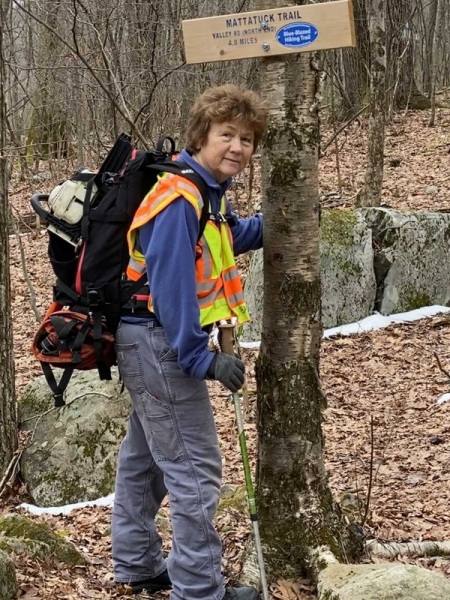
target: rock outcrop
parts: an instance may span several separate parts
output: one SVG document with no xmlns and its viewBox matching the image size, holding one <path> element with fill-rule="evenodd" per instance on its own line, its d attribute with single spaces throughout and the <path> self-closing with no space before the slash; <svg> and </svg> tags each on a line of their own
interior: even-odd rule
<svg viewBox="0 0 450 600">
<path fill-rule="evenodd" d="M 86 560 L 83 554 L 70 542 L 53 530 L 49 525 L 35 521 L 19 514 L 8 514 L 0 517 L 0 549 L 6 553 L 26 553 L 30 558 L 42 560 L 56 560 L 72 566 L 85 564 Z"/>
<path fill-rule="evenodd" d="M 322 325 L 326 329 L 361 320 L 376 311 L 384 315 L 394 314 L 432 305 L 448 306 L 450 302 L 450 263 L 447 259 L 450 249 L 450 214 L 423 212 L 402 212 L 385 208 L 367 208 L 354 210 L 325 210 L 322 214 L 320 233 L 320 263 L 322 290 Z M 247 341 L 258 341 L 261 337 L 264 286 L 263 277 L 263 255 L 261 250 L 254 253 L 245 285 L 245 295 L 253 321 L 244 326 L 242 338 Z"/>
<path fill-rule="evenodd" d="M 450 596 L 450 582 L 442 576 L 420 567 L 399 563 L 387 563 L 383 564 L 363 564 L 357 565 L 345 564 L 331 564 L 318 574 L 318 600 L 448 600 Z"/>
<path fill-rule="evenodd" d="M 114 381 L 100 381 L 97 371 L 75 372 L 66 393 L 66 406 L 51 411 L 53 400 L 44 377 L 39 377 L 28 386 L 19 402 L 21 426 L 22 430 L 34 430 L 33 439 L 21 458 L 21 472 L 34 503 L 40 506 L 58 506 L 81 501 L 93 500 L 111 493 L 114 488 L 116 461 L 119 445 L 125 433 L 130 403 L 127 391 L 121 392 L 121 385 L 115 372 Z"/>
<path fill-rule="evenodd" d="M 448 258 L 450 247 L 450 214 L 425 212 L 407 212 L 381 208 L 362 209 L 367 226 L 371 228 L 375 244 L 374 266 L 378 288 L 375 309 L 382 314 L 389 315 L 395 313 L 405 312 L 425 306 L 436 305 L 447 306 L 450 300 L 450 265 Z"/>
</svg>

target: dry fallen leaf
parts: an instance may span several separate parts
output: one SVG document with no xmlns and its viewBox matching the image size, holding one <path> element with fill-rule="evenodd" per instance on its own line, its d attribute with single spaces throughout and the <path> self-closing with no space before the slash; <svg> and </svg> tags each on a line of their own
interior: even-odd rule
<svg viewBox="0 0 450 600">
<path fill-rule="evenodd" d="M 323 342 L 321 352 L 321 380 L 328 401 L 327 418 L 324 424 L 326 466 L 334 496 L 349 492 L 357 495 L 365 507 L 370 471 L 374 475 L 367 526 L 369 535 L 389 540 L 450 539 L 450 402 L 437 407 L 436 398 L 450 390 L 450 381 L 438 368 L 434 352 L 438 354 L 443 368 L 450 372 L 450 318 L 441 317 L 350 337 L 337 337 Z M 396 115 L 386 131 L 386 168 L 382 201 L 393 208 L 421 210 L 450 209 L 450 179 L 448 175 L 448 154 L 435 142 L 449 130 L 450 110 L 438 110 L 437 127 L 427 128 L 425 112 Z M 130 598 L 113 585 L 109 529 L 111 509 L 98 507 L 75 512 L 65 517 L 29 517 L 43 520 L 57 530 L 63 530 L 76 545 L 87 548 L 89 563 L 85 570 L 67 569 L 62 565 L 40 564 L 22 555 L 15 557 L 21 600 L 109 599 Z M 320 183 L 324 206 L 349 207 L 364 179 L 367 130 L 363 121 L 355 122 L 346 130 L 347 141 L 340 154 L 342 190 L 338 195 L 334 149 L 330 146 L 320 163 Z M 28 350 L 36 325 L 30 305 L 30 294 L 23 276 L 19 243 L 11 236 L 11 277 L 13 289 L 14 342 L 17 391 L 21 392 L 32 377 L 40 374 L 40 368 Z M 224 483 L 241 485 L 244 480 L 232 401 L 218 383 L 210 382 L 210 387 L 223 457 Z M 51 299 L 52 272 L 47 257 L 46 232 L 31 231 L 20 236 L 27 263 L 28 273 L 35 289 L 37 309 L 43 314 Z M 228 582 L 235 583 L 239 577 L 243 549 L 251 529 L 246 512 L 228 509 L 216 521 L 224 543 L 224 571 Z M 249 386 L 248 436 L 249 452 L 254 467 L 256 408 L 254 371 L 255 351 L 244 350 Z M 271 590 L 274 598 L 293 600 L 314 597 L 314 585 L 306 580 L 272 582 Z M 11 198 L 15 214 L 30 215 L 30 192 L 41 191 L 19 181 L 13 173 Z M 444 557 L 430 562 L 428 558 L 402 560 L 429 568 L 450 578 L 450 561 Z M 240 182 L 232 193 L 232 201 L 244 217 L 249 209 L 244 187 Z M 23 485 L 9 501 L 0 505 L 0 512 L 14 510 L 18 503 L 27 499 Z M 260 203 L 260 167 L 256 164 L 252 199 L 254 207 Z M 244 276 L 249 263 L 249 255 L 237 259 Z M 374 462 L 371 466 L 371 416 L 374 423 Z M 439 187 L 439 194 L 431 195 L 424 190 L 431 182 Z M 168 518 L 169 506 L 165 501 L 161 513 Z M 170 548 L 170 537 L 164 533 L 165 550 Z M 324 140 L 331 133 L 323 123 Z M 155 600 L 167 598 L 168 594 L 154 595 Z M 440 439 L 439 444 L 429 443 L 432 436 Z M 47 183 L 49 190 L 60 177 Z M 59 171 L 70 173 L 75 165 Z"/>
</svg>

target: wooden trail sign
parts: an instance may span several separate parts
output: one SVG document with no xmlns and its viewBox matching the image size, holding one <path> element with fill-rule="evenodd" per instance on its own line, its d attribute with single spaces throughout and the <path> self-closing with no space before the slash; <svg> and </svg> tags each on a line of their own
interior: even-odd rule
<svg viewBox="0 0 450 600">
<path fill-rule="evenodd" d="M 331 2 L 232 14 L 221 16 L 188 20 L 182 22 L 186 59 L 187 63 L 211 62 L 256 57 L 270 56 L 351 46 L 355 46 L 355 37 L 352 0 L 338 0 Z"/>
</svg>

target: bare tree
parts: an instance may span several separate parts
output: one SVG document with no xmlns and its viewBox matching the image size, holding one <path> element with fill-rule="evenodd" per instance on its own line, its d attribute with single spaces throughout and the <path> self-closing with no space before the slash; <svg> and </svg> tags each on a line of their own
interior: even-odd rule
<svg viewBox="0 0 450 600">
<path fill-rule="evenodd" d="M 8 175 L 9 171 L 6 138 L 5 69 L 4 50 L 5 30 L 9 17 L 10 0 L 0 0 L 0 254 L 0 363 L 1 367 L 0 386 L 0 480 L 1 480 L 17 446 L 17 417 L 15 397 L 15 390 L 11 306 L 9 260 L 9 244 Z"/>
<path fill-rule="evenodd" d="M 172 0 L 162 3 L 158 0 L 150 0 L 145 2 L 122 0 L 112 3 L 107 0 L 43 0 L 36 2 L 12 0 L 18 34 L 14 41 L 18 59 L 13 66 L 16 72 L 14 92 L 27 108 L 23 119 L 28 147 L 44 157 L 72 153 L 83 156 L 82 145 L 97 157 L 122 130 L 132 133 L 142 146 L 149 146 L 163 133 L 182 138 L 186 113 L 198 91 L 209 85 L 231 80 L 242 83 L 254 73 L 249 60 L 245 65 L 215 63 L 189 66 L 185 65 L 181 19 L 218 14 L 223 10 L 220 0 Z M 226 10 L 244 11 L 249 9 L 251 0 L 232 0 Z M 19 82 L 30 70 L 33 75 L 22 90 Z M 30 31 L 31 49 L 25 50 L 25 33 Z M 58 26 L 62 20 L 65 24 L 64 31 Z"/>
<path fill-rule="evenodd" d="M 353 0 L 356 40 L 357 44 L 355 48 L 344 48 L 327 52 L 326 68 L 331 70 L 333 74 L 329 81 L 329 86 L 335 85 L 339 91 L 339 99 L 336 103 L 336 109 L 335 114 L 338 121 L 345 121 L 355 116 L 365 104 L 369 86 L 369 70 L 370 54 L 368 30 L 365 0 Z"/>
<path fill-rule="evenodd" d="M 437 60 L 437 50 L 436 45 L 437 41 L 436 30 L 436 23 L 439 10 L 439 0 L 432 0 L 430 7 L 430 30 L 428 46 L 429 50 L 429 95 L 431 103 L 431 111 L 428 125 L 433 127 L 435 123 L 436 105 L 436 82 Z M 441 23 L 439 25 L 440 28 Z"/>
<path fill-rule="evenodd" d="M 368 13 L 372 63 L 371 61 L 371 71 L 369 127 L 366 176 L 364 185 L 357 198 L 357 206 L 380 206 L 381 198 L 384 168 L 384 147 L 386 112 L 386 43 L 385 20 L 385 0 L 370 0 L 370 5 Z"/>
</svg>

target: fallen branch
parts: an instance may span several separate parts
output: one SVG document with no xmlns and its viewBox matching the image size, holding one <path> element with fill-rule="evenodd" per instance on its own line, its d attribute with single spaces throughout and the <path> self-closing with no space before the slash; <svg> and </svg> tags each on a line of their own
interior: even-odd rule
<svg viewBox="0 0 450 600">
<path fill-rule="evenodd" d="M 313 578 L 316 583 L 319 579 L 319 574 L 327 567 L 334 564 L 338 564 L 339 562 L 328 546 L 320 546 L 309 550 L 309 558 L 310 566 Z"/>
<path fill-rule="evenodd" d="M 441 556 L 450 556 L 450 541 L 429 541 L 401 543 L 395 542 L 380 542 L 376 540 L 368 540 L 366 544 L 365 548 L 369 556 L 376 556 L 382 558 L 394 558 L 399 556 L 406 557 Z"/>
<path fill-rule="evenodd" d="M 253 586 L 260 591 L 262 587 L 261 582 L 261 578 L 257 555 L 256 548 L 253 538 L 249 537 L 245 545 L 242 561 L 242 567 L 239 579 L 239 585 Z"/>
<path fill-rule="evenodd" d="M 0 482 L 0 498 L 4 490 L 7 487 L 8 483 L 14 481 L 16 477 L 17 473 L 17 467 L 20 461 L 23 451 L 23 449 L 15 453 L 9 464 L 7 468 L 4 476 Z"/>
</svg>

